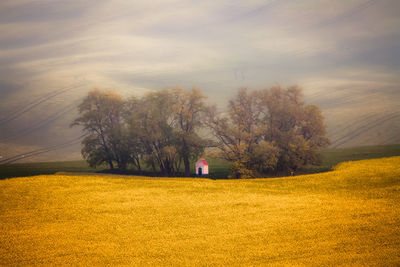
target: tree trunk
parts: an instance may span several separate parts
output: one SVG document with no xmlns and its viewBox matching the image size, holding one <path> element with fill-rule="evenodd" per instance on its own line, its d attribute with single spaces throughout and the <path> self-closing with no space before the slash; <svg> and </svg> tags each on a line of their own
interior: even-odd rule
<svg viewBox="0 0 400 267">
<path fill-rule="evenodd" d="M 140 160 L 137 158 L 136 157 L 137 167 L 139 172 L 141 173 L 141 169 Z"/>
<path fill-rule="evenodd" d="M 190 176 L 190 169 L 189 152 L 189 148 L 185 137 L 183 137 L 183 154 L 182 156 L 184 164 L 185 170 L 185 176 L 188 177 Z"/>
<path fill-rule="evenodd" d="M 111 160 L 108 161 L 111 171 L 112 170 L 114 170 L 114 168 L 113 164 Z"/>
<path fill-rule="evenodd" d="M 100 135 L 102 142 L 104 148 L 107 155 L 109 165 L 111 170 L 114 170 L 114 166 L 113 165 L 110 151 L 107 145 L 106 144 L 106 143 L 103 131 L 101 127 L 100 128 Z"/>
<path fill-rule="evenodd" d="M 190 176 L 190 164 L 189 157 L 186 155 L 184 155 L 183 159 L 185 170 L 185 176 L 188 177 Z"/>
</svg>

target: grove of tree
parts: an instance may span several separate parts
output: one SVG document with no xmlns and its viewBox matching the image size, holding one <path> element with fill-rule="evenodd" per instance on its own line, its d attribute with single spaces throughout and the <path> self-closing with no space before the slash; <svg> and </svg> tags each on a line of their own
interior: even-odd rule
<svg viewBox="0 0 400 267">
<path fill-rule="evenodd" d="M 297 170 L 308 164 L 316 164 L 320 163 L 319 149 L 329 144 L 329 140 L 326 136 L 326 129 L 320 109 L 314 105 L 306 105 L 302 99 L 301 88 L 294 86 L 285 89 L 278 86 L 273 88 L 249 92 L 246 88 L 239 90 L 236 96 L 229 101 L 227 113 L 218 116 L 213 109 L 209 114 L 209 126 L 218 142 L 218 148 L 217 155 L 231 162 L 232 178 L 248 178 L 270 173 L 284 172 L 286 173 Z"/>
<path fill-rule="evenodd" d="M 329 144 L 326 134 L 326 129 L 320 109 L 314 105 L 306 105 L 303 100 L 300 87 L 294 86 L 285 89 L 277 86 L 269 89 L 250 91 L 241 88 L 229 102 L 225 113 L 217 113 L 217 108 L 207 104 L 206 98 L 199 89 L 185 90 L 178 88 L 150 92 L 139 98 L 134 97 L 124 100 L 116 91 L 103 91 L 96 89 L 90 92 L 79 106 L 79 116 L 71 125 L 80 125 L 87 136 L 82 141 L 82 155 L 92 168 L 107 163 L 110 169 L 125 169 L 130 165 L 140 171 L 144 165 L 166 176 L 173 176 L 181 173 L 182 166 L 184 176 L 190 176 L 191 167 L 190 163 L 206 153 L 227 160 L 230 164 L 232 178 L 250 178 L 297 170 L 308 164 L 319 164 L 319 149 Z M 205 138 L 205 133 L 211 133 L 215 138 Z"/>
<path fill-rule="evenodd" d="M 185 176 L 190 176 L 190 162 L 202 154 L 210 142 L 198 135 L 198 130 L 204 126 L 201 120 L 206 114 L 205 96 L 196 88 L 188 91 L 178 88 L 173 89 L 150 92 L 139 98 L 132 97 L 124 101 L 119 94 L 113 91 L 101 91 L 97 89 L 91 91 L 79 106 L 79 116 L 71 125 L 80 125 L 87 135 L 83 140 L 82 155 L 92 168 L 107 163 L 112 170 L 116 162 L 118 169 L 125 169 L 129 163 L 141 172 L 143 163 L 150 166 L 154 172 L 159 171 L 166 176 L 178 175 L 183 162 Z"/>
</svg>

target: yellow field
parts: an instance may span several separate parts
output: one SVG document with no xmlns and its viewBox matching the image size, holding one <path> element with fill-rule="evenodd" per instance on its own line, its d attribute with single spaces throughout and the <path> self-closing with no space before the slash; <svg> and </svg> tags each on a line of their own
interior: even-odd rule
<svg viewBox="0 0 400 267">
<path fill-rule="evenodd" d="M 218 180 L 179 178 L 158 178 L 102 176 L 84 176 L 52 175 L 0 180 L 0 265 L 46 265 L 50 264 L 111 265 L 247 265 L 352 265 L 356 264 L 389 266 L 400 264 L 400 156 L 382 159 L 343 163 L 332 172 L 319 174 L 284 178 L 244 180 Z"/>
</svg>

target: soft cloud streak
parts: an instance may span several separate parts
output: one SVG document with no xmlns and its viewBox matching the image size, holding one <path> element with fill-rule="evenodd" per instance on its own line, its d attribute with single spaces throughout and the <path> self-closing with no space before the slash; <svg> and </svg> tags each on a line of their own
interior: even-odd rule
<svg viewBox="0 0 400 267">
<path fill-rule="evenodd" d="M 346 113 L 356 106 L 356 111 L 349 117 L 353 122 L 362 117 L 373 104 L 376 108 L 376 113 L 384 114 L 398 107 L 399 94 L 400 50 L 400 20 L 396 12 L 400 7 L 400 3 L 392 0 L 382 1 L 361 0 L 345 1 L 231 1 L 156 1 L 152 2 L 115 0 L 109 1 L 43 1 L 1 1 L 0 6 L 0 94 L 2 101 L 0 112 L 4 116 L 25 105 L 65 86 L 80 86 L 75 89 L 43 102 L 27 114 L 1 127 L 0 139 L 32 127 L 53 116 L 72 103 L 77 102 L 93 87 L 107 88 L 120 90 L 124 95 L 140 95 L 147 91 L 178 85 L 188 88 L 197 86 L 210 96 L 211 101 L 223 105 L 238 87 L 263 88 L 279 83 L 285 86 L 295 82 L 304 87 L 307 100 L 320 104 L 326 114 L 330 131 L 340 124 L 337 118 L 347 121 Z M 67 128 L 75 113 L 68 113 L 39 130 L 39 138 L 33 134 L 23 138 L 13 140 L 14 145 L 40 146 L 79 135 L 79 130 Z M 388 125 L 392 132 L 400 130 L 397 126 Z M 362 142 L 375 143 L 366 137 Z"/>
</svg>

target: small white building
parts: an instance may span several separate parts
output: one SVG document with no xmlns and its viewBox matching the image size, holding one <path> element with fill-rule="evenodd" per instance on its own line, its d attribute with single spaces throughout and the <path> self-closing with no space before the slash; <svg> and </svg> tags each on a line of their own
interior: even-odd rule
<svg viewBox="0 0 400 267">
<path fill-rule="evenodd" d="M 200 158 L 196 163 L 195 165 L 196 171 L 196 175 L 208 175 L 209 173 L 208 163 L 204 158 Z"/>
</svg>

